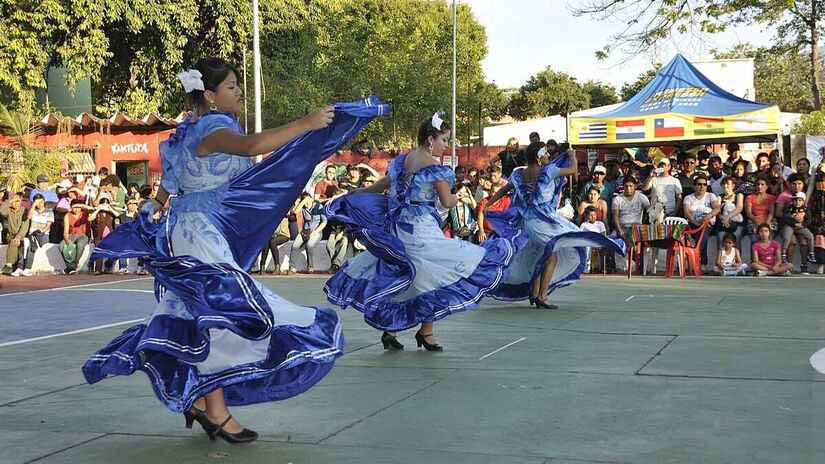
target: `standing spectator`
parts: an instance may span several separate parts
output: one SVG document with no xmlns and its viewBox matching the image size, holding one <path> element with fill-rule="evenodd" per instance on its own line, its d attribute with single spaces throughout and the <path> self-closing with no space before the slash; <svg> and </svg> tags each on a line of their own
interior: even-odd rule
<svg viewBox="0 0 825 464">
<path fill-rule="evenodd" d="M 28 197 L 29 201 L 33 202 L 34 196 L 40 194 L 44 198 L 45 202 L 52 203 L 57 203 L 58 199 L 57 195 L 55 191 L 50 189 L 49 180 L 48 176 L 44 174 L 39 174 L 37 177 L 37 187 L 31 190 Z"/>
<path fill-rule="evenodd" d="M 583 214 L 584 220 L 580 225 L 580 230 L 592 232 L 604 235 L 607 235 L 606 227 L 603 221 L 597 219 L 597 211 L 592 205 L 585 208 Z M 591 273 L 592 248 L 586 246 L 585 251 L 586 260 L 584 265 L 585 267 L 584 273 Z"/>
<path fill-rule="evenodd" d="M 489 171 L 490 179 L 491 184 L 498 184 L 500 188 L 505 186 L 509 183 L 503 176 L 503 170 L 497 166 L 492 166 Z"/>
<path fill-rule="evenodd" d="M 810 222 L 807 212 L 806 202 L 807 198 L 805 192 L 798 192 L 793 195 L 790 203 L 784 207 L 781 220 L 782 228 L 783 247 L 782 262 L 789 262 L 788 256 L 792 256 L 789 252 L 789 246 L 794 236 L 802 250 L 807 250 L 807 258 L 805 251 L 801 251 L 802 257 L 801 272 L 804 274 L 808 272 L 806 258 L 808 262 L 816 262 L 816 258 L 813 251 L 814 237 L 808 226 Z"/>
<path fill-rule="evenodd" d="M 529 134 L 529 141 L 530 143 L 539 142 L 541 141 L 541 137 L 540 137 L 539 133 L 534 131 Z"/>
<path fill-rule="evenodd" d="M 770 231 L 776 231 L 777 228 L 775 220 L 775 205 L 776 197 L 768 192 L 768 183 L 766 179 L 760 177 L 755 181 L 756 189 L 756 193 L 749 195 L 745 197 L 744 206 L 745 215 L 748 220 L 748 231 L 752 244 L 758 239 L 757 232 L 758 225 L 764 224 L 768 225 Z"/>
<path fill-rule="evenodd" d="M 458 186 L 456 193 L 458 201 L 449 211 L 451 237 L 463 240 L 472 241 L 473 236 L 476 232 L 478 227 L 473 213 L 477 207 L 477 202 L 467 186 Z M 502 185 L 497 182 L 492 182 L 491 185 L 499 185 L 499 189 Z"/>
<path fill-rule="evenodd" d="M 300 253 L 303 248 L 306 252 L 307 267 L 306 272 L 311 274 L 315 272 L 313 254 L 313 250 L 320 240 L 322 239 L 323 231 L 327 223 L 326 217 L 323 213 L 323 207 L 320 203 L 313 201 L 312 197 L 308 196 L 300 202 L 300 211 L 303 217 L 303 227 L 299 234 L 294 241 L 290 253 L 290 274 L 296 273 L 295 262 L 294 256 L 296 252 Z"/>
<path fill-rule="evenodd" d="M 65 178 L 57 187 L 57 194 L 58 200 L 53 209 L 54 221 L 50 229 L 49 234 L 50 243 L 58 244 L 62 239 L 63 220 L 66 213 L 69 211 L 71 198 L 69 196 L 69 190 L 74 188 L 71 181 Z"/>
<path fill-rule="evenodd" d="M 771 229 L 767 224 L 763 223 L 757 227 L 757 231 L 758 240 L 753 243 L 751 249 L 752 267 L 760 278 L 769 275 L 789 275 L 793 265 L 789 263 L 782 263 L 781 258 L 781 246 L 777 241 L 771 239 Z"/>
<path fill-rule="evenodd" d="M 770 166 L 767 173 L 767 177 L 769 184 L 769 193 L 770 193 L 776 196 L 780 194 L 785 188 L 785 182 L 782 176 L 781 164 L 777 163 Z"/>
<path fill-rule="evenodd" d="M 504 176 L 508 178 L 516 167 L 524 166 L 526 162 L 524 151 L 520 149 L 518 140 L 513 137 L 508 140 L 505 150 L 500 152 L 497 157 L 501 164 L 501 169 Z"/>
<path fill-rule="evenodd" d="M 605 222 L 608 215 L 608 205 L 606 201 L 600 197 L 600 193 L 597 187 L 592 187 L 586 191 L 586 198 L 579 203 L 577 212 L 578 222 L 580 226 L 587 220 L 586 209 L 590 207 L 594 208 L 596 216 L 596 221 Z"/>
<path fill-rule="evenodd" d="M 782 169 L 782 175 L 783 179 L 786 179 L 795 171 L 788 166 L 786 166 L 780 156 L 780 153 L 778 149 L 773 149 L 769 154 L 769 159 L 772 166 L 775 162 L 781 165 Z"/>
<path fill-rule="evenodd" d="M 339 183 L 342 189 L 346 190 L 350 192 L 358 188 L 362 188 L 363 179 L 361 171 L 357 166 L 352 164 L 348 164 L 346 168 L 347 177 L 343 181 Z"/>
<path fill-rule="evenodd" d="M 612 183 L 606 180 L 607 169 L 602 165 L 598 165 L 594 167 L 592 175 L 592 180 L 585 184 L 582 191 L 587 192 L 591 187 L 598 189 L 600 198 L 609 203 L 613 198 L 613 194 L 614 188 Z"/>
<path fill-rule="evenodd" d="M 4 231 L 8 245 L 6 255 L 6 262 L 0 272 L 5 275 L 11 275 L 14 267 L 23 256 L 22 251 L 25 246 L 25 238 L 29 230 L 29 221 L 25 210 L 22 205 L 22 198 L 17 193 L 11 193 L 8 200 L 0 205 L 0 215 L 6 222 L 7 226 Z"/>
<path fill-rule="evenodd" d="M 755 161 L 755 172 L 767 178 L 771 165 L 770 160 L 769 153 L 761 152 L 756 155 Z"/>
<path fill-rule="evenodd" d="M 95 244 L 100 243 L 115 228 L 115 220 L 119 215 L 111 205 L 109 198 L 104 196 L 99 201 L 96 211 L 95 219 L 89 219 L 92 223 L 93 240 Z M 111 273 L 114 262 L 113 259 L 99 258 L 92 263 L 92 275 L 99 275 L 103 273 Z M 109 176 L 104 182 L 110 178 L 116 176 Z M 101 189 L 105 186 L 101 184 Z"/>
<path fill-rule="evenodd" d="M 732 143 L 727 145 L 727 152 L 728 156 L 723 166 L 724 171 L 728 176 L 733 172 L 733 168 L 736 163 L 740 161 L 745 162 L 746 172 L 753 172 L 753 168 L 751 163 L 741 157 L 739 144 L 735 143 Z"/>
<path fill-rule="evenodd" d="M 697 244 L 700 248 L 701 264 L 704 269 L 708 265 L 707 246 L 709 236 L 717 216 L 721 209 L 719 198 L 712 193 L 708 192 L 708 182 L 706 177 L 702 174 L 697 174 L 694 182 L 695 192 L 687 196 L 684 201 L 684 216 L 692 228 L 696 228 L 704 224 L 709 224 L 704 233 L 699 232 L 692 237 L 695 240 L 699 240 L 700 235 L 702 238 L 701 242 Z"/>
<path fill-rule="evenodd" d="M 813 175 L 813 179 L 814 183 L 811 187 L 811 196 L 808 207 L 809 208 L 810 228 L 815 237 L 815 252 L 818 266 L 817 273 L 822 274 L 825 270 L 825 159 L 823 159 L 818 166 Z"/>
<path fill-rule="evenodd" d="M 478 205 L 478 213 L 477 217 L 478 231 L 477 239 L 479 243 L 483 242 L 490 234 L 494 232 L 494 228 L 485 217 L 484 210 L 486 209 L 490 211 L 504 211 L 509 208 L 511 200 L 510 196 L 503 196 L 498 200 L 490 205 L 489 200 L 501 187 L 498 185 L 492 185 L 491 188 L 490 197 L 484 198 Z"/>
<path fill-rule="evenodd" d="M 796 172 L 802 176 L 804 183 L 806 187 L 810 184 L 811 174 L 810 170 L 811 166 L 810 162 L 808 158 L 800 158 L 796 163 Z M 820 156 L 825 152 L 825 146 L 820 149 Z M 821 158 L 825 160 L 825 157 Z"/>
<path fill-rule="evenodd" d="M 138 200 L 140 199 L 140 186 L 136 183 L 132 182 L 134 183 L 129 183 L 127 190 L 126 196 L 128 202 L 128 198 L 132 198 Z"/>
<path fill-rule="evenodd" d="M 492 183 L 490 179 L 490 175 L 485 171 L 480 171 L 478 178 L 478 185 L 475 190 L 474 198 L 478 204 L 484 200 L 482 199 L 488 198 L 491 194 L 491 189 Z"/>
<path fill-rule="evenodd" d="M 735 276 L 744 275 L 748 265 L 743 263 L 739 249 L 735 245 L 737 238 L 731 234 L 726 234 L 723 240 L 723 245 L 717 252 L 716 270 L 719 275 L 730 276 Z"/>
<path fill-rule="evenodd" d="M 679 180 L 682 190 L 682 194 L 684 198 L 694 193 L 694 182 L 697 175 L 699 174 L 696 169 L 698 162 L 695 155 L 689 153 L 686 154 L 682 163 L 682 171 L 675 177 Z"/>
<path fill-rule="evenodd" d="M 741 246 L 741 239 L 744 234 L 745 228 L 745 219 L 742 213 L 744 206 L 744 198 L 743 194 L 735 192 L 736 182 L 732 177 L 725 177 L 723 183 L 723 193 L 719 196 L 720 200 L 721 210 L 716 223 L 717 246 L 717 250 L 723 248 L 723 239 L 728 236 L 732 235 L 737 240 L 735 244 L 737 248 Z"/>
<path fill-rule="evenodd" d="M 682 201 L 682 191 L 681 182 L 671 175 L 671 166 L 669 158 L 662 158 L 659 162 L 654 174 L 648 178 L 642 188 L 643 191 L 650 191 L 650 195 L 652 203 L 660 203 L 664 205 L 665 216 L 677 216 L 680 214 Z"/>
<path fill-rule="evenodd" d="M 29 231 L 27 239 L 29 244 L 24 265 L 11 274 L 13 276 L 32 276 L 31 270 L 36 251 L 48 243 L 49 243 L 49 233 L 54 223 L 54 217 L 53 210 L 46 207 L 44 196 L 40 193 L 34 194 L 32 206 L 29 208 L 27 216 L 29 223 Z"/>
<path fill-rule="evenodd" d="M 707 169 L 708 173 L 709 191 L 718 196 L 722 195 L 723 191 L 724 191 L 723 182 L 727 177 L 723 171 L 721 158 L 716 154 L 712 154 L 708 160 L 708 167 Z"/>
<path fill-rule="evenodd" d="M 696 154 L 697 161 L 698 163 L 696 167 L 697 172 L 707 175 L 709 174 L 709 161 L 711 156 L 710 152 L 706 149 L 701 149 Z"/>
<path fill-rule="evenodd" d="M 315 201 L 320 204 L 324 205 L 331 200 L 339 188 L 336 180 L 337 173 L 337 169 L 335 165 L 330 164 L 326 166 L 324 173 L 324 178 L 316 185 L 314 190 L 315 196 Z"/>
<path fill-rule="evenodd" d="M 154 199 L 155 199 L 158 193 L 161 184 L 160 181 L 155 181 L 152 185 L 152 189 L 149 198 Z"/>
<path fill-rule="evenodd" d="M 71 201 L 71 209 L 64 219 L 64 227 L 62 248 L 61 250 L 65 264 L 64 274 L 76 274 L 79 261 L 89 241 L 89 237 L 91 232 L 91 221 L 95 220 L 98 213 L 95 209 L 83 204 L 83 201 L 76 199 Z"/>
<path fill-rule="evenodd" d="M 281 275 L 280 266 L 279 246 L 288 242 L 290 238 L 289 222 L 286 216 L 279 224 L 267 244 L 263 249 L 260 257 L 259 274 L 269 273 L 266 269 L 266 265 L 270 251 L 273 258 L 274 271 Z"/>
<path fill-rule="evenodd" d="M 138 219 L 138 215 L 139 197 L 138 199 L 131 197 L 127 199 L 126 206 L 126 210 L 120 214 L 117 221 L 119 225 L 123 225 Z M 119 274 L 129 274 L 129 262 L 131 258 L 121 258 L 118 260 Z M 142 266 L 138 265 L 138 274 L 141 274 Z"/>
<path fill-rule="evenodd" d="M 615 185 L 613 196 L 622 195 L 624 190 L 623 184 L 624 182 L 624 178 L 629 176 L 633 177 L 638 180 L 639 178 L 638 173 L 634 169 L 634 164 L 629 160 L 624 160 L 619 166 L 619 174 L 614 183 L 614 187 Z"/>
</svg>

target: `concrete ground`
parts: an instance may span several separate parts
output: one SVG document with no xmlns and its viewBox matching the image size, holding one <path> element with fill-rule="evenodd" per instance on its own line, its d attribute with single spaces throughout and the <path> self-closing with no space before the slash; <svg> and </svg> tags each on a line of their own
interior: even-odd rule
<svg viewBox="0 0 825 464">
<path fill-rule="evenodd" d="M 259 442 L 240 446 L 209 442 L 202 431 L 184 429 L 182 417 L 166 411 L 154 397 L 143 373 L 86 386 L 79 369 L 85 358 L 129 326 L 121 323 L 146 317 L 154 305 L 150 279 L 135 279 L 50 290 L 0 294 L 0 463 L 381 463 L 723 463 L 825 463 L 825 376 L 812 370 L 808 357 L 825 343 L 825 309 L 822 277 L 677 279 L 594 276 L 552 295 L 561 310 L 540 310 L 488 300 L 476 310 L 453 317 L 435 326 L 444 353 L 429 353 L 415 349 L 412 331 L 401 335 L 406 351 L 386 354 L 379 344 L 380 333 L 365 325 L 356 311 L 341 311 L 348 351 L 325 380 L 307 393 L 286 401 L 233 409 L 240 422 L 262 433 Z M 264 283 L 285 297 L 309 305 L 325 305 L 320 278 L 262 278 Z"/>
</svg>

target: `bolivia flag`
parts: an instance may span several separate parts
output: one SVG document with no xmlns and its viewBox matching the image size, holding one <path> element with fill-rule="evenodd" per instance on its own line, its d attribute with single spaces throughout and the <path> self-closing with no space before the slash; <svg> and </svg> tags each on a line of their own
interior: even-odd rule
<svg viewBox="0 0 825 464">
<path fill-rule="evenodd" d="M 669 117 L 665 118 L 656 118 L 654 121 L 654 137 L 675 137 L 684 136 L 684 122 L 682 118 L 676 117 Z"/>
<path fill-rule="evenodd" d="M 704 117 L 698 117 L 694 117 L 694 135 L 705 135 L 724 134 L 724 118 Z"/>
<path fill-rule="evenodd" d="M 637 139 L 645 137 L 644 122 L 643 118 L 638 120 L 634 120 L 616 121 L 616 139 L 622 140 L 623 139 Z"/>
</svg>

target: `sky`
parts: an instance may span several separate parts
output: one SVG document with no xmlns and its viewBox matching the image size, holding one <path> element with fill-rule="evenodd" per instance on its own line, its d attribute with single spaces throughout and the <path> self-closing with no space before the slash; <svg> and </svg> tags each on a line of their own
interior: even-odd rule
<svg viewBox="0 0 825 464">
<path fill-rule="evenodd" d="M 665 44 L 657 49 L 654 56 L 642 56 L 623 64 L 624 55 L 618 53 L 605 61 L 596 60 L 595 52 L 603 47 L 612 35 L 623 28 L 624 24 L 617 21 L 600 21 L 587 17 L 574 17 L 568 10 L 568 0 L 464 0 L 460 2 L 470 5 L 476 18 L 486 29 L 488 40 L 488 54 L 481 64 L 486 78 L 501 88 L 518 87 L 524 84 L 529 78 L 549 65 L 555 70 L 566 72 L 581 82 L 593 79 L 614 85 L 618 91 L 624 83 L 635 81 L 638 75 L 649 69 L 652 61 L 667 62 L 679 51 L 691 61 L 713 59 L 709 51 L 715 48 L 725 50 L 740 42 L 748 42 L 758 45 L 767 45 L 773 35 L 773 31 L 761 31 L 762 27 L 737 28 L 704 41 L 690 40 Z"/>
</svg>

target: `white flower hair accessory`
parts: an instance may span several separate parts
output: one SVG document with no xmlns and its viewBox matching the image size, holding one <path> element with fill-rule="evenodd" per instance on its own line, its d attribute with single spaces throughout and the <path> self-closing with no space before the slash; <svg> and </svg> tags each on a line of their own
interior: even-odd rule
<svg viewBox="0 0 825 464">
<path fill-rule="evenodd" d="M 195 90 L 205 90 L 204 84 L 202 80 L 202 76 L 201 72 L 195 69 L 190 69 L 178 74 L 177 75 L 183 86 L 185 91 L 187 94 Z"/>
<path fill-rule="evenodd" d="M 538 150 L 537 157 L 539 158 L 543 157 L 547 155 L 547 151 L 545 147 L 543 147 Z"/>
<path fill-rule="evenodd" d="M 439 131 L 441 130 L 441 127 L 443 123 L 443 121 L 440 117 L 438 112 L 435 112 L 431 119 L 431 123 L 432 127 Z"/>
</svg>

